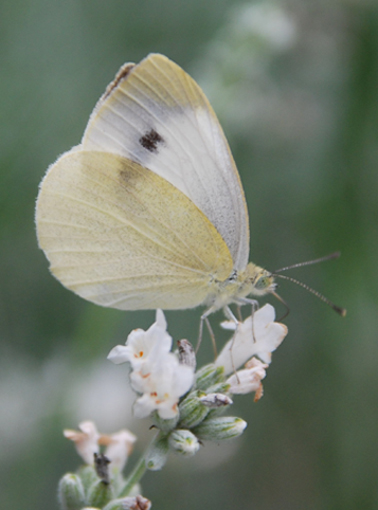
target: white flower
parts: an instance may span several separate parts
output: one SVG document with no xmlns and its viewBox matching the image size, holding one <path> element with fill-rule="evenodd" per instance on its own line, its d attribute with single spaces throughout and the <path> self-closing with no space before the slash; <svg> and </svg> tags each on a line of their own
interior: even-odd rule
<svg viewBox="0 0 378 510">
<path fill-rule="evenodd" d="M 230 386 L 229 392 L 233 394 L 245 394 L 256 391 L 255 400 L 259 400 L 261 398 L 263 389 L 261 381 L 266 375 L 265 369 L 269 367 L 253 356 L 253 358 L 247 362 L 244 369 L 238 371 L 228 378 L 227 382 Z"/>
<path fill-rule="evenodd" d="M 161 419 L 170 419 L 175 417 L 178 412 L 178 405 L 179 398 L 187 392 L 193 384 L 194 378 L 194 372 L 192 368 L 186 365 L 180 364 L 176 356 L 171 353 L 158 356 L 153 362 L 144 365 L 144 369 L 148 364 L 149 370 L 148 374 L 140 371 L 134 371 L 131 375 L 131 381 L 134 389 L 143 395 L 137 399 L 134 405 L 134 412 L 137 417 L 142 418 L 147 416 L 156 409 Z"/>
<path fill-rule="evenodd" d="M 110 352 L 107 358 L 115 364 L 120 364 L 125 362 L 129 362 L 133 368 L 137 368 L 142 363 L 149 358 L 154 359 L 158 351 L 170 352 L 172 343 L 172 339 L 166 330 L 167 324 L 162 310 L 158 309 L 156 312 L 156 320 L 147 331 L 140 329 L 133 330 L 129 335 L 125 346 L 119 345 L 113 348 Z"/>
<path fill-rule="evenodd" d="M 116 346 L 109 354 L 108 359 L 117 364 L 129 361 L 133 370 L 130 375 L 131 385 L 134 390 L 141 395 L 134 404 L 134 414 L 141 419 L 156 410 L 162 419 L 170 419 L 175 417 L 178 413 L 177 405 L 180 397 L 190 389 L 194 380 L 194 366 L 180 364 L 177 356 L 170 352 L 172 344 L 172 339 L 167 332 L 167 324 L 162 310 L 156 310 L 156 322 L 146 331 L 139 329 L 132 332 L 127 339 L 126 346 Z"/>
<path fill-rule="evenodd" d="M 247 360 L 256 355 L 263 361 L 269 364 L 271 360 L 271 353 L 280 345 L 287 333 L 287 329 L 286 325 L 274 322 L 275 316 L 275 310 L 270 304 L 266 304 L 243 322 L 236 325 L 234 322 L 228 321 L 221 324 L 226 329 L 232 329 L 236 330 L 233 337 L 224 347 L 215 362 L 215 366 L 224 366 L 226 374 L 230 374 L 244 364 Z"/>
<path fill-rule="evenodd" d="M 86 421 L 79 424 L 80 431 L 70 430 L 68 429 L 64 430 L 64 436 L 73 441 L 79 454 L 87 465 L 94 465 L 94 453 L 99 454 L 100 446 L 106 446 L 105 455 L 111 462 L 111 469 L 121 471 L 123 468 L 132 449 L 133 443 L 137 440 L 136 436 L 126 429 L 123 429 L 116 433 L 110 435 L 104 434 L 100 434 L 97 430 L 96 425 L 91 421 Z"/>
<path fill-rule="evenodd" d="M 63 432 L 64 436 L 70 440 L 74 441 L 76 449 L 78 453 L 82 458 L 87 465 L 92 465 L 94 461 L 94 454 L 99 452 L 98 439 L 99 441 L 100 436 L 94 423 L 90 421 L 84 421 L 79 424 L 79 428 L 81 432 L 73 430 L 67 429 Z"/>
<path fill-rule="evenodd" d="M 113 471 L 121 472 L 127 461 L 127 459 L 132 450 L 134 442 L 137 440 L 136 436 L 126 429 L 123 429 L 110 435 L 101 435 L 99 439 L 99 444 L 106 446 L 105 455 L 111 462 L 110 467 Z"/>
</svg>

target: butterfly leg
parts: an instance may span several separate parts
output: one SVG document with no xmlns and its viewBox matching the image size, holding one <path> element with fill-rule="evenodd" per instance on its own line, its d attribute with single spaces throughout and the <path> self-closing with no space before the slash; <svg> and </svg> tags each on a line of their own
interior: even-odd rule
<svg viewBox="0 0 378 510">
<path fill-rule="evenodd" d="M 213 347 L 214 353 L 214 359 L 216 359 L 218 355 L 216 344 L 215 336 L 213 331 L 209 320 L 207 316 L 205 319 L 205 322 L 208 329 L 211 339 Z"/>
<path fill-rule="evenodd" d="M 239 384 L 239 380 L 234 363 L 233 355 L 232 351 L 237 331 L 240 322 L 235 316 L 229 306 L 225 306 L 223 309 L 225 316 L 231 321 L 235 323 L 236 327 L 233 334 L 231 341 L 230 348 L 230 354 L 233 371 L 236 376 L 238 382 Z"/>
<path fill-rule="evenodd" d="M 215 336 L 211 327 L 208 317 L 211 313 L 215 312 L 217 310 L 213 307 L 211 307 L 203 313 L 200 318 L 199 333 L 198 337 L 197 344 L 195 351 L 197 353 L 201 344 L 202 340 L 203 330 L 203 323 L 206 322 L 206 325 L 208 329 L 212 342 L 215 355 L 216 358 L 217 354 L 217 350 L 216 347 Z"/>
<path fill-rule="evenodd" d="M 240 306 L 244 304 L 247 304 L 251 305 L 251 315 L 252 321 L 251 319 L 252 329 L 252 334 L 253 342 L 256 343 L 256 339 L 254 327 L 254 315 L 256 311 L 259 307 L 259 304 L 257 300 L 246 298 L 240 298 L 237 303 Z"/>
</svg>

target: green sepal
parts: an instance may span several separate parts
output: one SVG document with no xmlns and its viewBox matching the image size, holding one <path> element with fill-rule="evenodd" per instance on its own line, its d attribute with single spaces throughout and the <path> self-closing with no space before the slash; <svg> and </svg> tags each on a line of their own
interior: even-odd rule
<svg viewBox="0 0 378 510">
<path fill-rule="evenodd" d="M 162 419 L 159 415 L 157 411 L 156 411 L 151 415 L 152 421 L 154 426 L 166 434 L 175 428 L 179 420 L 179 414 L 177 414 L 174 418 L 166 420 Z"/>
<path fill-rule="evenodd" d="M 200 448 L 200 444 L 197 438 L 190 430 L 184 429 L 176 429 L 170 434 L 169 439 L 169 445 L 171 449 L 176 453 L 185 456 L 193 456 Z"/>
<path fill-rule="evenodd" d="M 84 507 L 85 503 L 85 493 L 83 484 L 79 476 L 72 473 L 68 473 L 63 476 L 59 483 L 58 490 L 58 499 L 60 506 L 62 510 L 80 510 Z"/>
<path fill-rule="evenodd" d="M 122 510 L 124 509 L 123 502 L 125 498 L 121 498 L 117 499 L 114 499 L 109 502 L 104 508 L 103 506 L 103 510 Z"/>
<path fill-rule="evenodd" d="M 198 426 L 191 431 L 201 440 L 216 440 L 216 441 L 234 438 L 242 434 L 247 425 L 245 421 L 237 417 L 217 417 L 215 418 L 207 419 Z"/>
<path fill-rule="evenodd" d="M 99 479 L 95 470 L 93 466 L 85 465 L 78 469 L 77 473 L 81 480 L 83 484 L 85 492 L 85 494 L 88 494 L 88 492 L 91 486 Z"/>
<path fill-rule="evenodd" d="M 192 392 L 179 404 L 180 420 L 179 424 L 180 428 L 187 428 L 189 429 L 196 426 L 202 422 L 205 418 L 209 412 L 209 408 L 203 404 L 199 401 L 199 397 L 206 394 L 197 390 L 196 390 Z"/>
<path fill-rule="evenodd" d="M 224 381 L 224 367 L 222 366 L 217 367 L 213 364 L 208 364 L 198 370 L 196 374 L 196 388 L 200 390 L 208 390 L 209 387 Z"/>
<path fill-rule="evenodd" d="M 105 482 L 101 480 L 98 480 L 91 486 L 88 492 L 87 501 L 88 505 L 90 506 L 102 508 L 104 506 L 114 497 L 113 490 L 111 484 Z"/>
<path fill-rule="evenodd" d="M 160 434 L 148 452 L 145 458 L 146 468 L 154 471 L 159 470 L 165 465 L 168 455 L 169 448 L 167 435 Z"/>
<path fill-rule="evenodd" d="M 206 392 L 207 394 L 212 393 L 222 393 L 227 395 L 229 391 L 230 387 L 230 384 L 226 383 L 224 380 L 213 385 L 208 387 Z"/>
</svg>

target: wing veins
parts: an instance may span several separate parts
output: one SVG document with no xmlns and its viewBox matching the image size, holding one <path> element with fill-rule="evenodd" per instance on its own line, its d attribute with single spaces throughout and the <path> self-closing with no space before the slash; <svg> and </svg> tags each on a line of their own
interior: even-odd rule
<svg viewBox="0 0 378 510">
<path fill-rule="evenodd" d="M 140 297 L 140 294 L 134 293 L 135 294 L 130 294 L 129 293 L 128 298 L 120 298 L 112 301 L 110 305 L 111 306 L 117 305 L 128 300 L 131 297 Z M 148 299 L 144 299 L 143 302 L 143 306 L 145 306 L 157 299 L 156 298 L 156 296 L 152 296 Z M 169 288 L 164 292 L 160 292 L 159 294 L 159 298 L 163 297 L 171 293 L 172 292 Z M 185 288 L 185 286 L 184 285 L 179 287 L 179 289 Z M 175 290 L 177 290 L 177 287 L 175 287 Z"/>
<path fill-rule="evenodd" d="M 210 125 L 214 125 L 217 129 L 220 137 L 226 149 L 228 149 L 227 142 L 222 132 L 222 129 L 214 114 L 214 120 L 212 117 L 209 105 L 201 93 L 195 88 L 190 80 L 186 79 L 185 82 L 180 76 L 180 84 L 183 84 L 182 87 L 175 86 L 175 90 L 182 91 L 186 98 L 188 103 L 194 112 L 194 121 L 191 115 L 186 115 L 195 130 L 202 133 L 198 120 L 197 115 L 198 110 L 205 113 L 209 121 L 210 118 Z M 203 141 L 203 147 L 217 169 L 222 168 L 215 156 L 216 154 L 216 145 L 214 142 L 214 129 L 211 130 L 214 151 L 209 152 Z M 207 186 L 201 178 L 201 173 L 197 173 L 194 158 L 190 153 L 192 163 L 192 167 L 206 195 L 213 205 L 216 199 L 211 199 L 207 192 Z M 138 78 L 152 93 L 157 95 L 162 102 L 166 100 L 153 88 L 150 83 L 140 76 Z M 171 99 L 184 115 L 185 110 L 176 100 L 170 91 L 164 87 L 161 81 L 157 80 L 167 93 Z M 200 101 L 200 105 L 194 105 L 190 98 L 187 89 L 189 86 L 194 94 Z M 169 80 L 169 76 L 151 59 L 151 63 L 157 71 Z M 229 189 L 224 172 L 219 171 L 216 176 L 220 176 L 224 184 L 223 189 Z M 235 174 L 235 169 L 232 163 L 232 157 L 229 150 L 226 150 L 230 163 L 232 173 Z M 233 193 L 231 193 L 231 203 L 235 206 Z M 199 149 L 196 145 L 189 140 L 194 148 Z M 147 70 L 145 72 L 151 76 L 151 72 Z M 152 111 L 143 109 L 152 115 Z M 234 210 L 239 210 L 239 207 L 233 207 Z M 144 93 L 141 90 L 137 89 L 140 93 Z M 213 211 L 217 207 L 212 207 Z M 177 122 L 174 123 L 177 127 Z M 173 82 L 170 84 L 173 86 Z"/>
<path fill-rule="evenodd" d="M 167 244 L 163 244 L 152 238 L 144 233 L 141 232 L 138 228 L 134 226 L 124 219 L 120 219 L 119 217 L 115 216 L 107 211 L 100 209 L 89 202 L 84 201 L 66 194 L 64 195 L 58 192 L 49 192 L 53 195 L 63 197 L 70 200 L 75 201 L 84 205 L 91 207 L 91 208 L 100 212 L 122 223 L 136 232 L 143 237 L 149 240 L 158 246 L 172 253 L 177 253 L 177 249 L 175 252 L 173 249 L 167 249 Z M 47 237 L 49 236 L 44 236 Z"/>
<path fill-rule="evenodd" d="M 181 243 L 187 250 L 189 252 L 205 267 L 207 265 L 199 256 L 194 250 L 194 249 L 187 244 L 186 240 L 182 238 L 177 230 L 173 229 L 171 225 L 166 223 L 162 220 L 159 220 L 159 223 L 172 233 L 176 239 L 178 239 Z M 149 212 L 151 217 L 154 217 L 148 205 L 141 201 L 139 197 L 134 193 L 132 189 L 125 188 L 127 187 L 122 184 L 122 188 L 126 190 L 135 200 L 145 207 L 148 212 Z M 103 184 L 95 179 L 91 176 L 87 176 L 87 179 L 100 187 L 106 188 Z M 150 236 L 143 234 L 147 239 L 154 241 L 156 245 L 163 247 L 165 250 L 168 245 L 167 243 L 161 244 L 154 240 Z M 124 221 L 125 224 L 128 225 L 140 234 L 142 235 L 141 231 L 137 228 L 132 226 L 129 222 Z M 118 181 L 111 176 L 112 175 L 107 175 L 107 178 L 113 182 L 118 185 Z M 168 251 L 175 254 L 177 253 L 177 247 L 171 247 Z M 147 180 L 151 180 L 151 176 L 146 172 L 145 177 Z M 111 203 L 117 206 L 120 205 L 115 202 L 111 200 Z M 181 255 L 185 256 L 185 252 L 181 252 Z M 102 196 L 98 194 L 93 194 L 98 197 Z M 198 209 L 203 215 L 204 213 Z M 151 172 L 155 175 L 151 170 L 148 171 Z"/>
<path fill-rule="evenodd" d="M 144 232 L 139 229 L 128 221 L 127 218 L 121 218 L 99 208 L 90 202 L 85 201 L 81 199 L 54 191 L 49 190 L 52 195 L 64 197 L 90 207 L 116 220 L 137 232 L 142 237 L 144 237 L 168 252 L 177 255 L 177 247 L 169 246 L 169 244 L 160 242 L 156 239 L 152 238 Z M 186 248 L 187 252 L 191 253 L 202 266 L 202 267 L 206 267 L 207 265 L 197 253 L 187 243 L 179 234 L 177 230 L 173 230 L 170 225 L 163 221 L 159 221 L 159 223 L 169 230 L 182 244 Z M 103 184 L 95 179 L 91 176 L 86 176 L 88 180 L 100 187 L 105 188 Z M 131 190 L 126 190 L 140 203 L 142 203 L 139 198 Z M 118 184 L 117 180 L 110 176 L 106 176 L 115 183 Z M 154 216 L 147 205 L 143 204 L 149 212 L 151 216 Z M 94 194 L 92 189 L 93 196 L 102 198 L 100 194 L 95 193 Z M 85 187 L 79 185 L 76 187 L 88 191 Z M 185 251 L 181 251 L 180 254 L 185 257 L 186 255 Z M 146 179 L 150 179 L 150 175 L 146 174 Z M 57 179 L 64 183 L 66 182 L 58 177 Z M 118 206 L 118 204 L 113 201 L 109 202 Z M 44 236 L 47 237 L 52 238 L 55 236 Z M 106 223 L 101 222 L 105 227 Z M 143 249 L 142 252 L 146 253 Z"/>
<path fill-rule="evenodd" d="M 197 274 L 204 275 L 209 273 L 194 268 L 194 267 L 181 264 L 177 262 L 153 255 L 147 255 L 126 257 L 132 260 L 138 258 L 144 257 L 149 260 L 154 260 L 181 269 Z M 86 253 L 86 251 L 72 250 L 50 250 L 49 253 L 53 253 L 55 254 L 59 253 L 63 254 L 70 253 Z M 92 264 L 87 264 L 86 262 L 86 267 L 94 266 L 95 267 L 106 266 L 110 264 L 100 264 L 97 262 Z M 79 266 L 73 265 L 66 266 L 60 265 L 59 267 L 67 269 L 68 268 L 74 268 Z M 125 252 L 116 252 L 112 251 L 111 253 L 118 253 L 122 254 Z M 101 252 L 95 252 L 98 253 L 108 253 L 103 251 Z M 88 251 L 88 253 L 93 253 L 93 251 Z"/>
</svg>

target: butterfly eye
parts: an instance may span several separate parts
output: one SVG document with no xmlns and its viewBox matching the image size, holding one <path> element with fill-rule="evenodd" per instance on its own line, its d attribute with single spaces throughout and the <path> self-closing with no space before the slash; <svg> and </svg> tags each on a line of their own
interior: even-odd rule
<svg viewBox="0 0 378 510">
<path fill-rule="evenodd" d="M 261 275 L 256 281 L 254 285 L 255 289 L 260 291 L 263 290 L 267 289 L 269 287 L 273 284 L 273 277 L 271 276 L 265 275 Z"/>
</svg>

